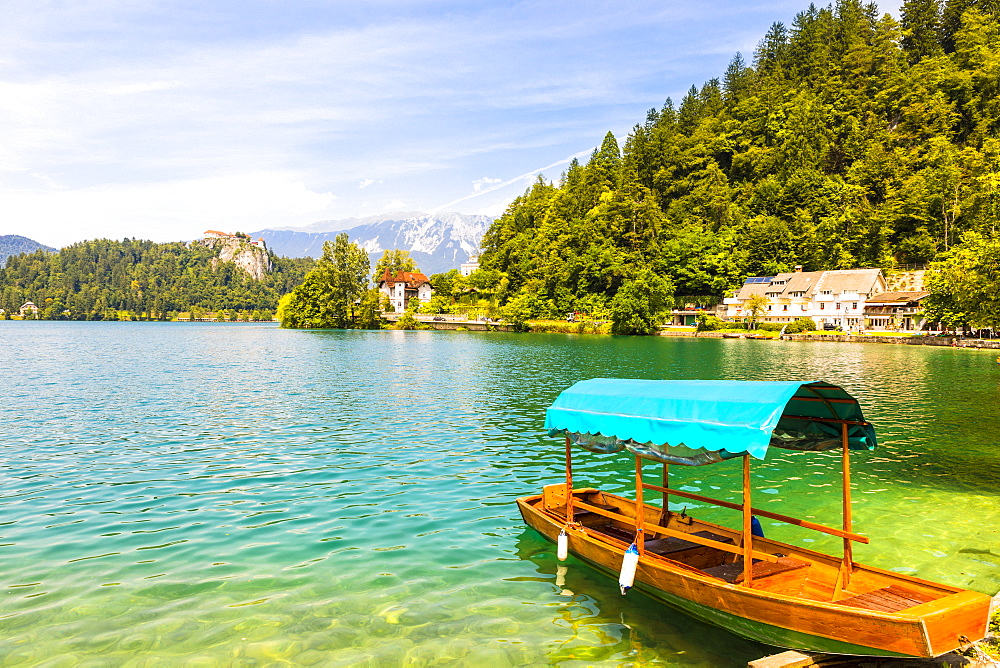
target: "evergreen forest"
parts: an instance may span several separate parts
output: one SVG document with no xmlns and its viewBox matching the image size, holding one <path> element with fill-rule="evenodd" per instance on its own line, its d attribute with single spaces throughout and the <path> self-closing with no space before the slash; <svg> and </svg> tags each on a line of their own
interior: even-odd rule
<svg viewBox="0 0 1000 668">
<path fill-rule="evenodd" d="M 218 261 L 219 250 L 197 243 L 172 242 L 168 243 L 127 239 L 85 241 L 68 246 L 55 253 L 40 251 L 10 257 L 0 272 L 0 309 L 15 315 L 26 301 L 33 301 L 40 309 L 37 317 L 44 319 L 105 320 L 142 318 L 169 319 L 184 311 L 198 316 L 225 311 L 231 316 L 241 311 L 244 319 L 270 319 L 280 297 L 299 285 L 314 262 L 310 259 L 288 259 L 266 252 L 272 268 L 260 282 L 233 263 Z"/>
<path fill-rule="evenodd" d="M 482 268 L 500 302 L 527 315 L 562 316 L 574 310 L 604 316 L 665 307 L 664 292 L 690 300 L 715 300 L 753 275 L 772 275 L 801 265 L 808 270 L 878 267 L 888 270 L 945 259 L 967 238 L 996 240 L 1000 200 L 1000 0 L 906 0 L 898 20 L 856 0 L 840 0 L 826 8 L 811 5 L 788 25 L 774 23 L 749 60 L 737 53 L 722 76 L 691 88 L 681 100 L 650 110 L 621 143 L 610 132 L 584 165 L 574 160 L 556 184 L 539 178 L 491 227 L 483 240 Z"/>
</svg>

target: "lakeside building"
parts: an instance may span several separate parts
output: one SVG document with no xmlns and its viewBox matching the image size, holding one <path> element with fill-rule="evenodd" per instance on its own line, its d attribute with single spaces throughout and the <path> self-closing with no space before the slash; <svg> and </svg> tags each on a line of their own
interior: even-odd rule
<svg viewBox="0 0 1000 668">
<path fill-rule="evenodd" d="M 872 295 L 886 293 L 886 281 L 879 268 L 804 272 L 801 266 L 796 266 L 795 271 L 768 277 L 749 277 L 733 297 L 724 300 L 727 319 L 739 322 L 746 321 L 751 315 L 747 304 L 752 296 L 760 295 L 768 299 L 764 313 L 758 318 L 758 322 L 789 323 L 801 317 L 811 317 L 821 329 L 827 323 L 846 330 L 865 327 L 865 304 Z"/>
<path fill-rule="evenodd" d="M 29 312 L 36 317 L 39 311 L 39 307 L 32 302 L 28 301 L 20 307 L 20 315 L 23 317 L 27 316 Z"/>
<path fill-rule="evenodd" d="M 460 272 L 463 277 L 467 277 L 480 268 L 479 256 L 470 256 L 467 262 L 460 264 Z"/>
<path fill-rule="evenodd" d="M 398 272 L 392 276 L 387 268 L 378 283 L 378 289 L 382 294 L 387 296 L 396 313 L 405 311 L 407 305 L 412 298 L 417 298 L 421 302 L 426 302 L 431 299 L 433 291 L 428 277 L 422 273 L 416 272 Z"/>
<path fill-rule="evenodd" d="M 697 306 L 693 304 L 685 304 L 683 308 L 675 308 L 670 311 L 671 320 L 668 324 L 673 327 L 685 327 L 697 325 L 697 317 L 702 314 L 715 316 L 721 318 L 726 317 L 726 307 L 722 304 L 711 306 Z"/>
<path fill-rule="evenodd" d="M 865 305 L 864 312 L 867 327 L 874 330 L 913 331 L 918 331 L 924 328 L 927 323 L 925 318 L 920 317 L 921 303 L 931 293 L 924 291 L 905 291 L 901 292 L 888 292 L 871 296 Z"/>
</svg>

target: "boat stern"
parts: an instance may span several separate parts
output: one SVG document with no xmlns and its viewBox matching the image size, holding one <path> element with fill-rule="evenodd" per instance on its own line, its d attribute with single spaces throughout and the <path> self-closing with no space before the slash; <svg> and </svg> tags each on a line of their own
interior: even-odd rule
<svg viewBox="0 0 1000 668">
<path fill-rule="evenodd" d="M 930 656 L 935 657 L 968 645 L 985 637 L 987 630 L 991 599 L 988 595 L 970 591 L 963 591 L 905 610 L 906 615 L 920 618 L 923 625 Z"/>
</svg>

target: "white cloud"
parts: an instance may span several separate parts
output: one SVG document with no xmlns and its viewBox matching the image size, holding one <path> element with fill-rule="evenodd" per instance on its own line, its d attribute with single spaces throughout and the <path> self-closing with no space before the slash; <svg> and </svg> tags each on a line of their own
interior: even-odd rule
<svg viewBox="0 0 1000 668">
<path fill-rule="evenodd" d="M 478 215 L 485 215 L 494 217 L 498 217 L 505 212 L 510 203 L 510 199 L 505 198 L 484 206 L 472 211 L 473 214 Z"/>
<path fill-rule="evenodd" d="M 106 92 L 111 95 L 128 95 L 145 92 L 149 92 L 167 90 L 181 86 L 181 81 L 152 81 L 150 82 L 117 85 L 108 88 Z"/>
<path fill-rule="evenodd" d="M 199 236 L 206 228 L 247 232 L 278 225 L 303 225 L 333 215 L 332 204 L 337 198 L 333 193 L 313 191 L 293 175 L 278 173 L 249 173 L 149 184 L 117 184 L 63 191 L 40 190 L 10 191 L 3 194 L 3 221 L 36 221 L 29 226 L 29 236 L 49 245 L 62 246 L 82 239 L 139 237 L 162 241 L 190 239 Z M 135 221 L 144 221 L 140 228 Z"/>
<path fill-rule="evenodd" d="M 389 212 L 402 211 L 409 208 L 406 202 L 397 199 L 385 203 L 379 207 L 378 206 L 379 211 Z"/>
<path fill-rule="evenodd" d="M 592 148 L 574 154 L 568 157 L 540 168 L 529 171 L 504 181 L 497 179 L 490 187 L 479 189 L 474 193 L 457 199 L 434 208 L 432 212 L 438 212 L 451 209 L 454 205 L 518 183 L 526 183 L 535 179 L 539 174 L 543 174 L 549 170 L 585 156 L 589 156 L 594 149 Z"/>
<path fill-rule="evenodd" d="M 43 240 L 53 245 L 95 236 L 185 238 L 211 227 L 241 229 L 302 224 L 378 210 L 429 208 L 441 201 L 503 207 L 539 173 L 562 166 L 569 158 L 527 172 L 525 164 L 546 164 L 614 130 L 620 139 L 650 106 L 722 72 L 731 53 L 763 35 L 772 20 L 788 20 L 799 7 L 789 0 L 711 5 L 684 0 L 664 4 L 650 0 L 628 7 L 609 0 L 555 0 L 549 3 L 328 2 L 285 5 L 251 0 L 235 4 L 92 1 L 81 3 L 44 3 L 44 12 L 31 0 L 11 0 L 0 25 L 0 233 L 46 234 Z M 468 182 L 473 174 L 520 174 L 510 179 L 487 177 Z"/>
<path fill-rule="evenodd" d="M 488 186 L 494 184 L 501 183 L 503 180 L 499 178 L 494 178 L 484 177 L 473 182 L 473 187 L 475 192 L 479 192 L 484 186 Z"/>
</svg>

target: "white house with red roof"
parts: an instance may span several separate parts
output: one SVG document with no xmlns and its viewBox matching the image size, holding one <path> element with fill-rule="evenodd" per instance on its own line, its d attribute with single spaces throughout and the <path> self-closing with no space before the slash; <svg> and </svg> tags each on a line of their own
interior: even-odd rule
<svg viewBox="0 0 1000 668">
<path fill-rule="evenodd" d="M 412 298 L 416 298 L 421 302 L 426 302 L 430 300 L 432 295 L 432 288 L 428 277 L 422 273 L 416 272 L 396 272 L 393 276 L 387 268 L 377 285 L 380 292 L 388 297 L 391 304 L 396 312 L 403 312 Z"/>
</svg>

